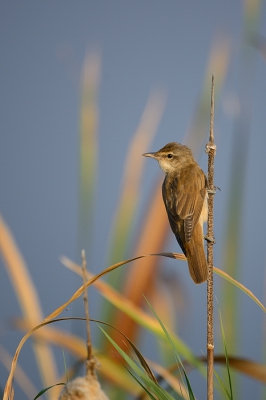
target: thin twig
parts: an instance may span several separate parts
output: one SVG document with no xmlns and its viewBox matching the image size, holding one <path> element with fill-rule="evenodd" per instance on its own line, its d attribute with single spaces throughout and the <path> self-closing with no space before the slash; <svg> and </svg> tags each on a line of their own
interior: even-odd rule
<svg viewBox="0 0 266 400">
<path fill-rule="evenodd" d="M 207 235 L 208 239 L 207 244 L 207 259 L 208 269 L 207 292 L 207 400 L 213 400 L 213 377 L 214 355 L 214 335 L 213 312 L 213 246 L 215 242 L 214 240 L 213 225 L 213 210 L 215 189 L 214 182 L 214 159 L 216 152 L 216 147 L 214 143 L 214 74 L 212 74 L 211 101 L 210 124 L 210 131 L 209 142 L 206 146 L 206 151 L 208 154 L 208 220 Z"/>
<path fill-rule="evenodd" d="M 86 275 L 86 261 L 85 250 L 81 250 L 82 262 L 82 272 L 83 276 L 84 292 L 83 296 L 85 313 L 86 321 L 87 344 L 87 367 L 86 365 L 87 372 L 91 373 L 93 376 L 95 373 L 95 361 L 93 355 L 91 342 L 90 325 L 89 313 L 88 298 L 87 290 L 86 285 L 87 278 Z"/>
</svg>

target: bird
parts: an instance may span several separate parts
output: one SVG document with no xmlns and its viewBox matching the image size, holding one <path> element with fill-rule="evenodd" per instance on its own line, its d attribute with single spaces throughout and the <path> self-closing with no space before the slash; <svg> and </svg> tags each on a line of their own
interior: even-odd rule
<svg viewBox="0 0 266 400">
<path fill-rule="evenodd" d="M 156 152 L 150 153 L 144 153 L 143 156 L 152 158 L 158 161 L 160 167 L 165 174 L 165 178 L 162 187 L 162 195 L 170 226 L 184 254 L 187 258 L 190 276 L 195 283 L 198 284 L 205 282 L 207 279 L 208 268 L 204 248 L 204 238 L 203 225 L 207 220 L 208 213 L 207 196 L 207 179 L 203 171 L 197 163 L 190 149 L 186 146 L 172 141 Z"/>
</svg>

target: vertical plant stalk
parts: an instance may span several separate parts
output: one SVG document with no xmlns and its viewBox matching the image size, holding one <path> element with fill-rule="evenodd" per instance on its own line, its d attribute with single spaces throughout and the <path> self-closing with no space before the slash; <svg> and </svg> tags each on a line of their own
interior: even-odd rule
<svg viewBox="0 0 266 400">
<path fill-rule="evenodd" d="M 90 323 L 89 313 L 88 296 L 86 284 L 87 280 L 87 279 L 86 273 L 87 274 L 86 268 L 87 264 L 86 261 L 85 250 L 82 250 L 81 254 L 82 258 L 82 271 L 84 288 L 84 292 L 83 296 L 85 313 L 86 321 L 87 344 L 87 356 L 86 369 L 86 373 L 88 373 L 94 376 L 95 374 L 95 361 L 93 355 L 91 342 Z"/>
<path fill-rule="evenodd" d="M 216 152 L 216 147 L 214 143 L 214 128 L 213 130 L 214 122 L 214 74 L 212 74 L 211 99 L 210 124 L 210 131 L 209 142 L 206 146 L 206 153 L 208 153 L 208 215 L 207 238 L 207 262 L 208 268 L 207 291 L 207 400 L 213 400 L 213 376 L 214 354 L 214 335 L 213 312 L 213 247 L 214 243 L 213 224 L 213 210 L 215 189 L 214 182 L 214 159 Z"/>
</svg>

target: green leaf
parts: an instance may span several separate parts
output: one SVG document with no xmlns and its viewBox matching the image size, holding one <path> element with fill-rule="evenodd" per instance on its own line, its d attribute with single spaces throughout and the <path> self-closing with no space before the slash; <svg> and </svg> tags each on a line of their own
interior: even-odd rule
<svg viewBox="0 0 266 400">
<path fill-rule="evenodd" d="M 37 394 L 33 400 L 36 400 L 38 398 L 47 391 L 56 386 L 65 385 L 65 383 L 57 383 L 57 384 L 50 386 L 42 390 Z"/>
<path fill-rule="evenodd" d="M 124 359 L 132 369 L 144 383 L 147 387 L 149 389 L 161 400 L 174 400 L 174 398 L 162 388 L 152 380 L 144 373 L 142 369 L 138 367 L 134 361 L 119 347 L 103 329 L 99 326 L 99 327 L 104 334 L 107 338 L 113 345 L 119 353 Z"/>
<path fill-rule="evenodd" d="M 145 296 L 144 297 L 148 305 L 153 313 L 160 324 L 171 346 L 173 350 L 176 361 L 177 364 L 179 369 L 181 368 L 181 371 L 184 373 L 179 375 L 181 375 L 182 382 L 183 380 L 183 375 L 184 375 L 188 389 L 189 397 L 191 400 L 195 400 L 195 399 L 189 380 L 185 371 L 185 369 L 182 363 L 182 361 L 178 353 L 177 352 L 173 341 L 167 330 L 159 317 Z"/>
<path fill-rule="evenodd" d="M 219 309 L 220 324 L 221 326 L 222 336 L 224 347 L 226 361 L 226 365 L 228 376 L 229 385 L 230 391 L 230 399 L 233 400 L 232 382 L 231 379 L 230 368 L 228 356 L 226 342 L 224 330 L 223 326 L 221 313 Z"/>
</svg>

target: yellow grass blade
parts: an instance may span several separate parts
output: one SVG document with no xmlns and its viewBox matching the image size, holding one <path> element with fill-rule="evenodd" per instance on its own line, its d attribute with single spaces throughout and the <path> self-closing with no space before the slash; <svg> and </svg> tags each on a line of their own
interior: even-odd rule
<svg viewBox="0 0 266 400">
<path fill-rule="evenodd" d="M 46 325 L 52 322 L 53 321 L 49 321 L 47 322 L 43 322 L 40 324 L 31 329 L 21 340 L 17 348 L 14 356 L 12 362 L 9 376 L 5 386 L 3 400 L 9 400 L 10 393 L 12 392 L 12 384 L 17 364 L 19 354 L 24 344 L 27 340 L 32 334 L 33 333 L 41 327 Z M 54 377 L 52 382 L 56 382 L 56 377 Z"/>
<path fill-rule="evenodd" d="M 168 221 L 166 216 L 161 194 L 161 178 L 157 185 L 156 185 L 154 193 L 151 193 L 151 201 L 144 213 L 145 217 L 142 224 L 137 244 L 134 253 L 137 254 L 144 254 L 145 252 L 156 253 L 162 249 L 167 237 L 167 233 L 170 232 Z M 125 297 L 131 300 L 136 306 L 140 306 L 143 302 L 143 293 L 148 294 L 154 285 L 158 271 L 160 259 L 155 259 L 150 257 L 135 264 L 127 271 L 124 287 L 121 289 Z M 136 337 L 139 327 L 134 321 L 118 311 L 112 321 L 112 324 L 122 331 L 132 340 Z M 114 332 L 113 339 L 119 346 L 120 344 L 121 337 Z M 154 229 L 154 220 L 161 229 Z M 135 282 L 134 286 L 131 282 Z"/>
<path fill-rule="evenodd" d="M 95 175 L 97 167 L 97 142 L 98 120 L 97 93 L 100 76 L 100 56 L 96 54 L 91 54 L 86 57 L 83 67 L 82 82 L 82 93 L 80 117 L 80 172 L 79 207 L 79 236 L 78 240 L 80 248 L 85 248 L 89 241 L 89 235 L 91 234 L 92 218 L 92 211 L 95 181 Z"/>
<path fill-rule="evenodd" d="M 29 398 L 34 398 L 38 392 L 38 391 L 30 380 L 29 378 L 19 364 L 18 366 L 17 364 L 16 370 L 15 379 L 18 385 L 26 395 Z M 0 358 L 1 362 L 5 367 L 9 372 L 12 361 L 12 357 L 2 345 L 0 345 Z"/>
<path fill-rule="evenodd" d="M 11 233 L 8 228 L 3 219 L 0 216 L 0 251 L 8 274 L 16 295 L 24 317 L 30 321 L 34 325 L 43 319 L 43 316 L 38 296 L 28 271 L 27 267 Z M 33 347 L 38 366 L 44 386 L 48 386 L 55 382 L 57 374 L 56 364 L 52 352 L 48 346 L 40 343 L 33 343 Z"/>
<path fill-rule="evenodd" d="M 210 104 L 210 91 L 211 80 L 210 78 L 213 72 L 215 73 L 215 97 L 218 96 L 226 76 L 229 64 L 230 48 L 230 41 L 228 37 L 224 36 L 215 37 L 210 53 L 208 64 L 206 70 L 201 96 L 197 105 L 196 106 L 196 111 L 189 129 L 186 134 L 185 139 L 186 145 L 192 149 L 194 154 L 197 155 L 203 144 L 207 139 L 207 135 L 209 122 Z"/>
<path fill-rule="evenodd" d="M 86 282 L 86 288 L 95 282 L 99 279 L 99 278 L 116 269 L 126 264 L 139 259 L 147 257 L 161 256 L 175 259 L 186 260 L 186 258 L 183 254 L 175 253 L 158 253 L 154 254 L 151 254 L 138 256 L 131 259 L 120 262 L 113 265 L 107 268 L 98 274 L 94 276 Z M 50 320 L 56 317 L 73 301 L 79 297 L 83 292 L 85 286 L 81 286 L 72 296 L 69 300 L 59 307 L 56 310 L 46 317 L 44 321 Z M 236 281 L 224 272 L 218 269 L 219 268 L 214 268 L 214 271 L 230 281 L 230 282 L 235 284 L 238 283 L 237 287 L 238 287 L 250 296 L 257 304 L 261 306 L 264 311 L 266 309 L 253 294 L 241 284 Z"/>
<path fill-rule="evenodd" d="M 152 331 L 157 331 L 160 327 L 157 320 L 144 311 L 128 298 L 114 289 L 107 283 L 101 280 L 96 280 L 93 284 L 102 295 L 117 308 L 125 313 L 129 316 L 134 319 L 135 322 L 147 328 Z M 80 276 L 82 275 L 81 267 L 65 257 L 61 257 L 61 262 L 68 268 Z M 93 275 L 87 271 L 87 276 L 90 281 L 93 277 Z M 180 254 L 182 260 L 184 256 Z M 124 329 L 122 330 L 124 334 Z M 116 325 L 114 325 L 117 329 Z"/>
<path fill-rule="evenodd" d="M 250 32 L 252 35 L 258 28 L 258 20 L 260 16 L 260 12 L 262 4 L 261 0 L 245 0 L 244 3 L 244 8 L 245 26 L 246 30 Z"/>
<path fill-rule="evenodd" d="M 122 180 L 121 194 L 114 217 L 111 229 L 111 255 L 110 260 L 112 264 L 117 259 L 125 258 L 126 243 L 129 238 L 130 229 L 137 205 L 139 200 L 140 184 L 143 173 L 143 169 L 145 160 L 142 155 L 148 148 L 156 132 L 162 116 L 165 105 L 165 95 L 161 92 L 155 91 L 150 94 L 146 107 L 143 112 L 140 123 L 129 145 L 128 152 L 126 156 L 124 170 Z"/>
<path fill-rule="evenodd" d="M 241 373 L 246 375 L 251 378 L 255 379 L 263 383 L 266 383 L 266 365 L 245 358 L 233 356 L 228 355 L 228 359 L 230 367 Z M 226 366 L 226 356 L 218 354 L 214 356 L 214 360 L 215 364 L 221 364 Z M 178 366 L 175 364 L 168 368 L 168 370 L 173 373 L 178 370 Z M 184 365 L 187 371 L 195 368 L 190 364 L 186 362 L 188 361 L 184 361 Z M 197 357 L 197 360 L 204 363 L 207 363 L 207 360 L 206 356 Z"/>
<path fill-rule="evenodd" d="M 256 302 L 263 311 L 266 312 L 266 308 L 265 307 L 252 292 L 243 285 L 229 275 L 225 272 L 215 267 L 214 268 L 214 272 L 219 275 L 221 276 L 237 287 L 245 293 L 255 302 Z"/>
<path fill-rule="evenodd" d="M 65 330 L 52 327 L 44 325 L 40 325 L 42 329 L 39 329 L 33 332 L 33 336 L 37 339 L 43 341 L 49 342 L 53 344 L 64 348 L 74 356 L 77 358 L 84 359 L 86 358 L 86 345 L 85 340 L 71 333 L 66 332 Z M 31 324 L 26 320 L 22 319 L 15 319 L 14 326 L 18 329 L 24 331 L 29 331 L 33 328 Z M 72 319 L 72 317 L 67 317 L 62 319 L 62 321 Z M 84 320 L 81 318 L 76 318 L 80 320 Z"/>
<path fill-rule="evenodd" d="M 246 375 L 263 383 L 266 383 L 266 365 L 262 364 L 243 358 L 231 356 L 228 356 L 228 360 L 230 365 L 230 368 L 233 368 L 242 373 Z M 217 363 L 226 364 L 226 360 L 224 356 L 215 356 L 214 358 L 214 362 Z"/>
<path fill-rule="evenodd" d="M 131 318 L 132 318 L 134 322 L 150 331 L 159 337 L 165 339 L 165 336 L 158 321 L 153 317 L 135 305 L 132 301 L 115 290 L 109 284 L 99 280 L 94 281 L 94 285 L 101 294 L 110 302 L 121 311 Z M 174 332 L 167 328 L 181 356 L 189 360 L 193 364 L 195 364 L 195 358 L 188 347 Z M 64 265 L 79 275 L 81 272 L 81 267 L 77 265 L 65 257 L 60 259 Z M 163 253 L 159 255 L 165 255 L 166 257 L 177 258 L 183 259 L 185 258 L 182 254 Z M 91 279 L 94 277 L 87 271 L 87 276 Z M 124 326 L 121 332 L 125 333 Z M 115 331 L 119 331 L 115 325 Z M 112 332 L 112 337 L 114 336 Z M 120 337 L 121 333 L 119 333 Z"/>
</svg>

